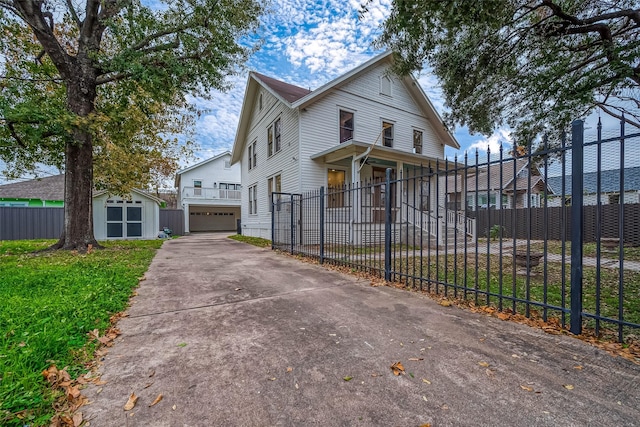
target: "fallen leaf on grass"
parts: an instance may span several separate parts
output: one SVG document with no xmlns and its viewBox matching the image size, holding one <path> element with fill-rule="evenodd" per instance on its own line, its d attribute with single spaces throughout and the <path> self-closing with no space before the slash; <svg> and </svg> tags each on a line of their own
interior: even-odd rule
<svg viewBox="0 0 640 427">
<path fill-rule="evenodd" d="M 530 386 L 520 385 L 521 389 L 522 389 L 526 391 L 531 392 L 535 390 L 531 387 Z"/>
<path fill-rule="evenodd" d="M 564 384 L 563 386 L 565 389 L 572 390 L 574 389 L 574 386 L 570 384 Z"/>
<path fill-rule="evenodd" d="M 138 396 L 135 395 L 135 393 L 131 393 L 131 394 L 128 399 L 128 400 L 125 405 L 124 408 L 125 411 L 128 411 L 134 408 L 138 399 Z"/>
<path fill-rule="evenodd" d="M 353 379 L 354 378 L 350 376 L 346 376 L 342 378 L 344 379 L 343 380 L 347 382 Z"/>
<path fill-rule="evenodd" d="M 160 402 L 163 398 L 163 395 L 161 394 L 160 393 L 150 405 L 149 403 L 149 407 L 151 407 L 155 405 Z"/>
<path fill-rule="evenodd" d="M 390 367 L 392 371 L 395 376 L 399 376 L 400 374 L 404 374 L 405 370 L 401 362 L 396 362 Z"/>
</svg>

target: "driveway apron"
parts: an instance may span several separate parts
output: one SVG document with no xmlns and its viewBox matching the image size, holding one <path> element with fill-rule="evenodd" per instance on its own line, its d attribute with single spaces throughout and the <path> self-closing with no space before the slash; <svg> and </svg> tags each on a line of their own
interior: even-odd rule
<svg viewBox="0 0 640 427">
<path fill-rule="evenodd" d="M 569 336 L 548 334 L 544 331 L 451 307 L 443 307 L 422 294 L 388 287 L 372 287 L 370 282 L 281 254 L 228 239 L 225 234 L 196 234 L 165 242 L 154 259 L 126 314 L 117 325 L 122 333 L 99 366 L 104 385 L 93 384 L 83 391 L 91 402 L 81 409 L 90 426 L 424 426 L 487 426 L 510 425 L 535 426 L 640 426 L 640 366 L 610 355 Z M 140 397 L 130 412 L 123 409 L 131 392 Z M 405 372 L 396 376 L 390 367 L 399 361 Z M 160 394 L 163 400 L 150 406 Z"/>
</svg>

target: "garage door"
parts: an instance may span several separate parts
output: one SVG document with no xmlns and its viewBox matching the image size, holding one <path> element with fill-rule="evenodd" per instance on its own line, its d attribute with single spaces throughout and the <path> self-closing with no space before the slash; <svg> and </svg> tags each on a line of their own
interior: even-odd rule
<svg viewBox="0 0 640 427">
<path fill-rule="evenodd" d="M 190 206 L 189 223 L 189 227 L 190 231 L 231 231 L 236 230 L 236 220 L 240 218 L 240 208 L 222 208 L 210 207 Z"/>
</svg>

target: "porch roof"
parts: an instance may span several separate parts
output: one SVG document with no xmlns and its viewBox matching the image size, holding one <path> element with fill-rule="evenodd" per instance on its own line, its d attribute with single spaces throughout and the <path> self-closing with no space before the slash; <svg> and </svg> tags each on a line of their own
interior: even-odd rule
<svg viewBox="0 0 640 427">
<path fill-rule="evenodd" d="M 393 148 L 381 146 L 374 146 L 368 156 L 370 158 L 392 161 L 418 166 L 423 166 L 432 165 L 438 161 L 440 165 L 443 169 L 446 161 L 451 165 L 456 163 L 447 160 L 398 150 Z M 366 143 L 350 140 L 310 156 L 311 160 L 320 161 L 327 163 L 333 163 L 356 156 L 363 154 L 371 147 L 371 143 Z"/>
</svg>

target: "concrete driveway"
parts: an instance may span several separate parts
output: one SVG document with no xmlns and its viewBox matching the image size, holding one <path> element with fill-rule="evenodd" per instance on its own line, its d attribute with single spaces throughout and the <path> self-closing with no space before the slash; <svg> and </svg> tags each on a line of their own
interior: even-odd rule
<svg viewBox="0 0 640 427">
<path fill-rule="evenodd" d="M 611 356 L 572 337 L 549 335 L 539 330 L 450 307 L 443 307 L 423 295 L 387 287 L 371 287 L 370 283 L 286 256 L 227 239 L 224 234 L 198 234 L 167 241 L 154 259 L 125 318 L 117 324 L 122 333 L 100 367 L 105 384 L 84 389 L 91 403 L 81 409 L 92 426 L 420 426 L 428 423 L 434 426 L 640 426 L 640 366 Z M 122 409 L 132 391 L 140 397 L 134 409 L 127 412 Z M 401 361 L 406 374 L 395 376 L 389 366 Z M 164 397 L 159 403 L 149 406 L 160 393 Z"/>
</svg>

